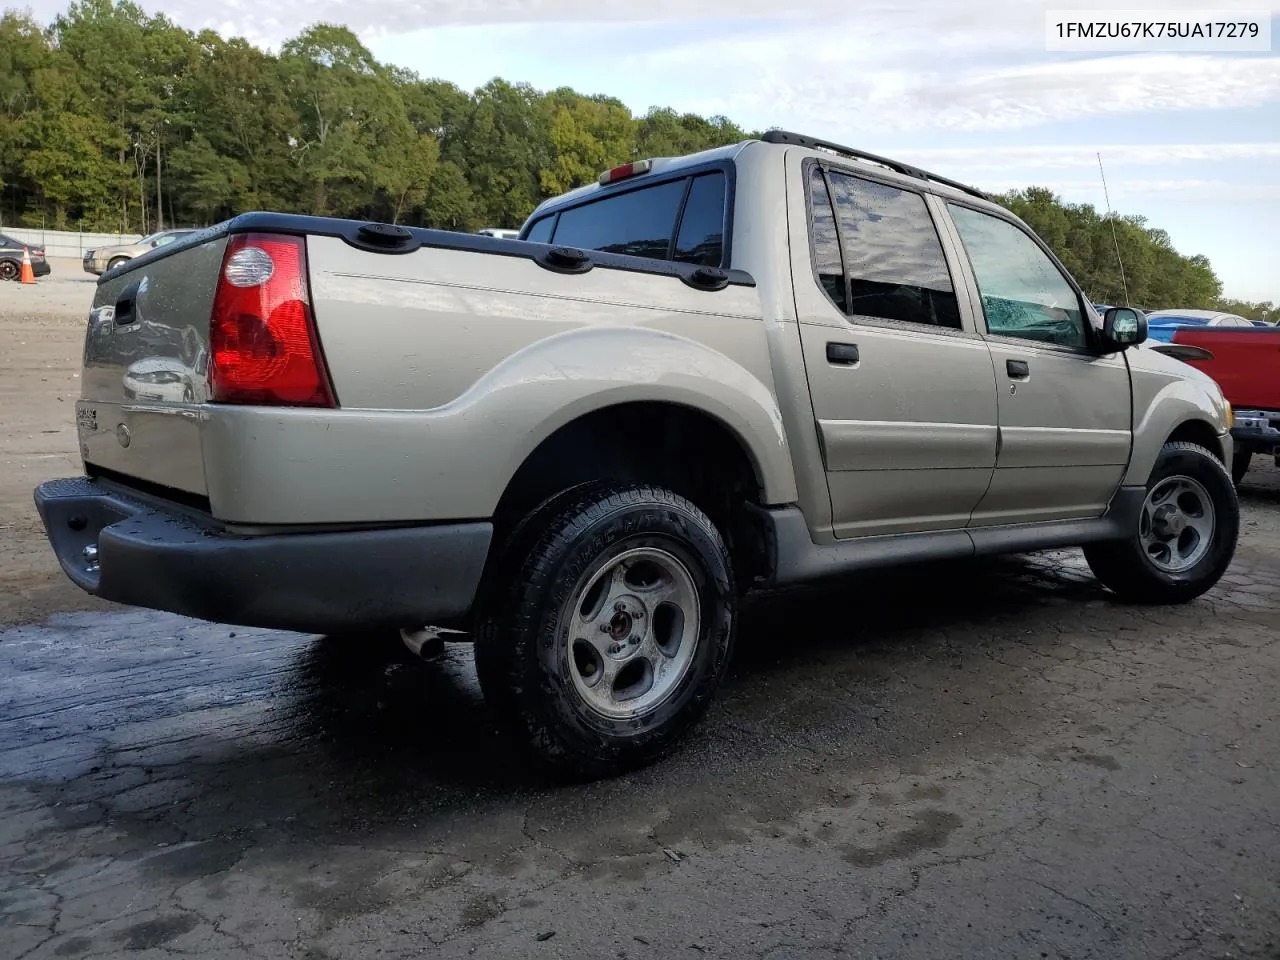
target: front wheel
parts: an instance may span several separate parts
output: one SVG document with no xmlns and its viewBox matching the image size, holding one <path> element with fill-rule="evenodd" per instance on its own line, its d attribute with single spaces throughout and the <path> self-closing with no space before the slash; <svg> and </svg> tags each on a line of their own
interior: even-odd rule
<svg viewBox="0 0 1280 960">
<path fill-rule="evenodd" d="M 1086 545 L 1085 558 L 1098 579 L 1121 598 L 1138 602 L 1166 604 L 1188 602 L 1216 585 L 1233 558 L 1239 531 L 1239 508 L 1234 484 L 1224 465 L 1205 448 L 1186 442 L 1166 443 L 1149 479 L 1146 496 L 1136 528 L 1126 540 Z"/>
<path fill-rule="evenodd" d="M 736 600 L 728 551 L 718 530 L 694 504 L 670 491 L 645 485 L 589 487 L 541 516 L 539 534 L 492 593 L 475 638 L 479 677 L 486 697 L 547 763 L 572 777 L 588 779 L 614 775 L 650 762 L 667 752 L 703 714 L 726 670 L 734 636 Z"/>
<path fill-rule="evenodd" d="M 120 257 L 111 260 L 107 266 L 107 273 L 129 262 L 129 258 L 125 257 Z"/>
</svg>

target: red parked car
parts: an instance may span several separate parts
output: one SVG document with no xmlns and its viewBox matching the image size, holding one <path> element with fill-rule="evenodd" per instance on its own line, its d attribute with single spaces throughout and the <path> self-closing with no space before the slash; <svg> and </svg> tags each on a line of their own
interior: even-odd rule
<svg viewBox="0 0 1280 960">
<path fill-rule="evenodd" d="M 1178 358 L 1202 370 L 1218 383 L 1234 411 L 1233 436 L 1236 442 L 1232 474 L 1237 483 L 1244 477 L 1255 454 L 1273 456 L 1280 466 L 1280 328 L 1251 326 L 1237 327 L 1179 327 L 1169 343 L 1151 343 L 1150 348 Z"/>
</svg>

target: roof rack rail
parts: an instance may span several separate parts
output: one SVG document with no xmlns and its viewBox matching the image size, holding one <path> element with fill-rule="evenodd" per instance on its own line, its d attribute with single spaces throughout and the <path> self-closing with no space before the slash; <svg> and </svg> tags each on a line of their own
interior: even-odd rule
<svg viewBox="0 0 1280 960">
<path fill-rule="evenodd" d="M 772 128 L 760 137 L 765 143 L 789 145 L 821 150 L 874 163 L 895 172 L 921 180 L 936 182 L 988 201 L 992 199 L 988 194 L 976 188 L 908 164 L 886 158 L 864 151 L 801 134 Z"/>
</svg>

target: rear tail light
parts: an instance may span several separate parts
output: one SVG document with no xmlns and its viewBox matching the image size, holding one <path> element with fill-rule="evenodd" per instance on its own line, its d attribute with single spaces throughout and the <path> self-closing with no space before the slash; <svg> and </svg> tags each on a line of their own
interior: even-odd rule
<svg viewBox="0 0 1280 960">
<path fill-rule="evenodd" d="M 216 403 L 333 407 L 335 402 L 327 375 L 311 309 L 305 242 L 300 236 L 249 234 L 232 236 L 226 250 L 216 292 L 210 327 L 211 361 L 209 373 L 211 399 Z"/>
</svg>

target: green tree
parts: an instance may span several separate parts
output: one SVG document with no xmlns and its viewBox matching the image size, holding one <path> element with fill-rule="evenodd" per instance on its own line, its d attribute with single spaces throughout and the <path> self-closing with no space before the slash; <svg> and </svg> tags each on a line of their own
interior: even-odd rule
<svg viewBox="0 0 1280 960">
<path fill-rule="evenodd" d="M 564 87 L 549 93 L 543 100 L 548 153 L 546 164 L 539 172 L 539 187 L 544 194 L 553 196 L 592 182 L 606 169 L 631 159 L 635 150 L 635 122 L 629 110 L 617 100 L 601 97 L 584 97 Z"/>
<path fill-rule="evenodd" d="M 472 231 L 479 226 L 474 192 L 461 168 L 452 162 L 446 160 L 440 162 L 433 171 L 422 206 L 422 217 L 424 226 L 449 230 Z"/>
<path fill-rule="evenodd" d="M 1152 309 L 1162 306 L 1211 307 L 1221 295 L 1221 283 L 1204 256 L 1184 256 L 1175 250 L 1166 231 L 1149 227 L 1143 216 L 1102 216 L 1090 205 L 1067 205 L 1047 188 L 1031 187 L 1005 194 L 1001 201 L 1036 231 L 1096 302 L 1131 304 Z"/>
<path fill-rule="evenodd" d="M 367 197 L 367 188 L 372 180 L 373 159 L 368 131 L 369 111 L 375 105 L 371 95 L 377 79 L 377 66 L 373 57 L 348 28 L 322 23 L 311 27 L 283 46 L 281 61 L 285 79 L 300 120 L 300 129 L 294 145 L 299 186 L 310 192 L 309 212 L 319 215 L 343 212 Z"/>
<path fill-rule="evenodd" d="M 183 78 L 181 122 L 186 141 L 175 150 L 172 161 L 174 172 L 183 179 L 182 194 L 201 216 L 212 219 L 239 211 L 292 205 L 293 149 L 291 142 L 299 133 L 299 118 L 288 96 L 279 62 L 240 39 L 225 41 L 209 30 L 198 37 L 196 52 Z"/>
<path fill-rule="evenodd" d="M 447 139 L 444 156 L 467 174 L 473 189 L 476 212 L 489 226 L 515 227 L 522 222 L 544 196 L 538 185 L 538 172 L 546 167 L 549 154 L 545 115 L 541 109 L 537 92 L 526 84 L 513 84 L 495 79 L 476 91 L 472 109 L 455 135 Z"/>
<path fill-rule="evenodd" d="M 55 20 L 51 34 L 57 58 L 65 61 L 95 115 L 113 129 L 109 140 L 116 164 L 108 183 L 121 209 L 121 229 L 143 228 L 163 218 L 162 169 L 172 124 L 171 106 L 189 35 L 162 17 L 149 18 L 139 6 L 126 0 L 83 0 L 71 4 L 66 13 Z"/>
</svg>

